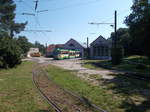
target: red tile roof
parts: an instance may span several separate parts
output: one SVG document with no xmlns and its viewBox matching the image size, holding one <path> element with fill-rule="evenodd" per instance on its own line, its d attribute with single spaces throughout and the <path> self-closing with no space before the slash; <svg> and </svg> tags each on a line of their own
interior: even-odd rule
<svg viewBox="0 0 150 112">
<path fill-rule="evenodd" d="M 54 45 L 56 44 L 52 44 L 47 47 L 47 52 L 54 52 L 52 51 L 56 48 L 61 48 L 65 45 L 63 44 L 58 44 Z"/>
</svg>

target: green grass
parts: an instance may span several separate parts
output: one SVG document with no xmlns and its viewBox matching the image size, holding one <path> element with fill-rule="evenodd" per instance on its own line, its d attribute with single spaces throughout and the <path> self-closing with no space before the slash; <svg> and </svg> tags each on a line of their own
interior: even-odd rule
<svg viewBox="0 0 150 112">
<path fill-rule="evenodd" d="M 150 112 L 150 106 L 149 108 L 150 100 L 149 101 L 150 91 L 150 85 L 148 82 L 140 81 L 135 79 L 131 79 L 118 75 L 112 80 L 100 80 L 100 77 L 98 77 L 98 81 L 100 81 L 100 85 L 98 86 L 92 86 L 92 85 L 76 76 L 75 77 L 76 72 L 65 70 L 51 65 L 47 67 L 46 70 L 48 72 L 49 76 L 54 82 L 71 91 L 76 93 L 81 96 L 83 96 L 87 98 L 95 104 L 101 107 L 109 112 Z M 90 78 L 93 78 L 97 79 L 97 75 L 95 75 Z M 145 93 L 142 91 L 149 91 L 149 92 Z"/>
<path fill-rule="evenodd" d="M 109 63 L 109 61 L 103 60 L 83 60 L 83 65 L 82 66 L 86 68 L 97 70 L 101 70 L 105 68 L 99 67 L 99 65 L 97 64 L 102 63 L 106 64 L 106 61 L 108 65 Z"/>
<path fill-rule="evenodd" d="M 132 62 L 145 64 L 150 65 L 150 61 L 147 57 L 143 56 L 133 55 L 135 56 L 130 56 L 124 59 L 126 61 L 131 61 Z"/>
<path fill-rule="evenodd" d="M 89 76 L 90 79 L 101 80 L 102 78 L 103 77 L 97 74 L 93 74 Z"/>
<path fill-rule="evenodd" d="M 122 106 L 120 106 L 125 108 L 125 112 L 150 112 L 150 83 L 148 82 L 136 79 L 129 78 L 121 75 L 122 74 L 118 74 L 117 76 L 116 74 L 115 80 L 114 78 L 111 82 L 110 80 L 108 81 L 104 81 L 103 85 L 109 90 L 112 90 L 114 93 L 119 94 L 124 97 L 127 99 L 122 102 Z"/>
<path fill-rule="evenodd" d="M 93 103 L 103 108 L 104 109 L 108 110 L 110 112 L 124 112 L 122 108 L 118 107 L 121 105 L 122 99 L 119 95 L 115 95 L 110 93 L 106 90 L 101 87 L 98 87 L 90 85 L 89 83 L 75 76 L 75 73 L 77 72 L 72 73 L 74 72 L 66 70 L 53 66 L 48 66 L 46 69 L 46 70 L 48 73 L 50 78 L 52 78 L 52 80 L 60 85 L 65 88 L 72 91 L 81 96 L 83 96 L 91 100 L 92 102 Z M 96 78 L 98 77 L 94 75 Z"/>
<path fill-rule="evenodd" d="M 150 60 L 147 58 L 143 56 L 129 56 L 131 57 L 124 58 L 121 64 L 119 65 L 114 66 L 114 65 L 111 64 L 111 61 L 103 60 L 84 60 L 83 63 L 84 63 L 83 66 L 90 69 L 94 69 L 98 70 L 102 69 L 102 66 L 108 67 L 112 69 L 119 70 L 134 72 L 141 73 L 150 74 Z M 144 64 L 145 66 L 145 68 L 143 69 L 138 69 L 137 66 L 138 64 L 136 63 Z"/>
<path fill-rule="evenodd" d="M 94 69 L 94 70 L 103 70 L 103 68 L 98 67 L 92 64 L 92 63 L 97 63 L 97 62 L 100 62 L 100 60 L 85 60 L 83 61 L 83 67 L 85 67 L 85 68 Z M 102 60 L 101 61 L 102 61 Z"/>
<path fill-rule="evenodd" d="M 33 63 L 31 62 L 23 62 L 22 64 L 17 66 L 16 68 L 4 70 L 0 70 L 0 112 L 46 112 L 46 111 L 48 108 L 48 104 L 41 99 L 41 96 L 39 96 L 38 92 L 32 82 L 32 67 Z"/>
</svg>

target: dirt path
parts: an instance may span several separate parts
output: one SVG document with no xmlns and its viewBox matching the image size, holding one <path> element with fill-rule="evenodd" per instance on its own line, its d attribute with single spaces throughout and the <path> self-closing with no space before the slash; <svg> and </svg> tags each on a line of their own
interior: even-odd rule
<svg viewBox="0 0 150 112">
<path fill-rule="evenodd" d="M 118 72 L 113 70 L 107 70 L 103 69 L 99 70 L 94 70 L 83 67 L 82 64 L 83 63 L 82 60 L 78 59 L 74 59 L 58 60 L 54 60 L 50 58 L 46 58 L 42 57 L 43 58 L 32 58 L 32 60 L 37 62 L 39 63 L 43 63 L 48 65 L 49 64 L 57 66 L 64 69 L 69 70 L 76 71 L 75 75 L 90 82 L 95 85 L 96 84 L 97 86 L 98 82 L 95 78 L 90 78 L 93 77 L 95 74 L 97 78 L 98 77 L 99 77 L 103 79 L 112 79 L 115 77 L 109 74 L 117 74 L 122 72 Z"/>
<path fill-rule="evenodd" d="M 82 60 L 76 59 L 70 59 L 68 60 L 58 60 L 50 61 L 49 63 L 56 66 L 69 70 L 77 71 L 78 74 L 77 75 L 81 77 L 87 77 L 87 75 L 91 75 L 94 74 L 99 75 L 104 79 L 112 79 L 115 77 L 109 74 L 113 74 L 120 73 L 115 71 L 109 70 L 96 70 L 88 69 L 82 66 Z"/>
</svg>

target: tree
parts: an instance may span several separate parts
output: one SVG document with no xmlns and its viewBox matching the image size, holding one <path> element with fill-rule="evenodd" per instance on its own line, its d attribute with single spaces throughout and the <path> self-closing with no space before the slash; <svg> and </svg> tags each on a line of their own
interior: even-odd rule
<svg viewBox="0 0 150 112">
<path fill-rule="evenodd" d="M 39 51 L 43 54 L 45 54 L 45 49 L 46 49 L 44 45 L 41 44 L 37 41 L 35 41 L 34 47 L 39 48 Z"/>
<path fill-rule="evenodd" d="M 20 33 L 23 29 L 24 31 L 25 25 L 28 23 L 16 23 L 15 20 L 15 12 L 16 6 L 13 1 L 14 0 L 0 0 L 0 67 L 8 68 L 9 67 L 13 67 L 18 64 L 21 63 L 21 51 L 20 47 L 19 47 L 16 39 L 12 38 L 14 35 L 14 33 Z"/>
<path fill-rule="evenodd" d="M 128 27 L 129 25 L 129 32 L 132 38 L 131 37 L 131 41 L 130 45 L 131 51 L 133 54 L 144 55 L 148 56 L 150 58 L 150 30 L 149 32 L 150 26 L 150 5 L 148 5 L 147 0 L 134 0 L 134 2 L 132 8 L 131 6 L 132 12 L 127 18 L 126 16 L 125 22 Z"/>
<path fill-rule="evenodd" d="M 0 68 L 4 68 L 13 67 L 16 65 L 21 63 L 21 56 L 20 58 L 21 54 L 21 50 L 19 46 L 18 47 L 17 42 L 16 40 L 11 38 L 7 35 L 7 36 L 5 35 L 4 37 L 0 37 Z"/>
<path fill-rule="evenodd" d="M 14 12 L 16 8 L 16 6 L 13 1 L 14 0 L 0 0 L 0 32 L 7 32 L 11 38 L 12 37 L 14 36 L 14 33 L 20 33 L 23 29 L 24 31 L 25 26 L 27 23 L 28 22 L 22 23 L 16 23 L 14 19 L 15 19 L 15 12 Z"/>
<path fill-rule="evenodd" d="M 34 45 L 28 41 L 28 39 L 24 36 L 20 36 L 17 38 L 17 42 L 21 49 L 22 54 L 26 54 L 32 46 L 33 48 L 34 46 Z"/>
<path fill-rule="evenodd" d="M 117 31 L 117 43 L 123 47 L 124 51 L 124 55 L 126 56 L 130 55 L 130 44 L 131 38 L 129 33 L 129 29 L 127 28 L 119 28 Z M 112 32 L 111 35 L 110 39 L 112 40 L 113 37 L 114 39 L 115 34 L 116 33 Z"/>
</svg>

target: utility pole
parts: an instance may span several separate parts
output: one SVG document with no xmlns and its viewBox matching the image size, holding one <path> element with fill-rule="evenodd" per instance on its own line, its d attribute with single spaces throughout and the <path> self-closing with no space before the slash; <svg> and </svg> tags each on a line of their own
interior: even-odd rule
<svg viewBox="0 0 150 112">
<path fill-rule="evenodd" d="M 87 48 L 89 48 L 89 38 L 87 36 Z"/>
<path fill-rule="evenodd" d="M 114 47 L 116 47 L 117 41 L 117 11 L 115 11 L 114 24 L 115 37 L 113 41 L 114 41 Z"/>
<path fill-rule="evenodd" d="M 89 38 L 87 36 L 87 58 L 88 60 L 90 56 L 89 43 Z"/>
<path fill-rule="evenodd" d="M 114 29 L 115 35 L 112 40 L 112 48 L 111 52 L 112 58 L 111 60 L 112 64 L 117 65 L 121 63 L 123 55 L 123 53 L 121 45 L 118 44 L 118 40 L 117 29 L 117 11 L 115 11 L 114 20 Z"/>
<path fill-rule="evenodd" d="M 96 23 L 92 22 L 88 24 L 97 25 L 109 25 L 113 27 L 114 27 L 115 37 L 112 39 L 113 43 L 112 41 L 112 46 L 116 46 L 117 42 L 117 11 L 115 11 L 114 18 L 114 23 Z"/>
<path fill-rule="evenodd" d="M 38 4 L 39 1 L 37 0 L 35 2 L 35 12 L 37 10 Z"/>
<path fill-rule="evenodd" d="M 109 25 L 114 27 L 114 31 L 115 35 L 112 39 L 112 44 L 111 55 L 112 59 L 111 60 L 112 64 L 116 65 L 120 63 L 121 63 L 122 54 L 122 50 L 121 46 L 118 45 L 117 40 L 118 40 L 117 33 L 117 11 L 115 11 L 114 18 L 114 22 L 112 23 L 103 23 L 105 22 L 100 23 L 96 23 L 92 22 L 88 24 L 97 25 Z"/>
<path fill-rule="evenodd" d="M 45 56 L 47 56 L 47 43 L 44 45 L 46 46 L 45 49 Z"/>
</svg>

